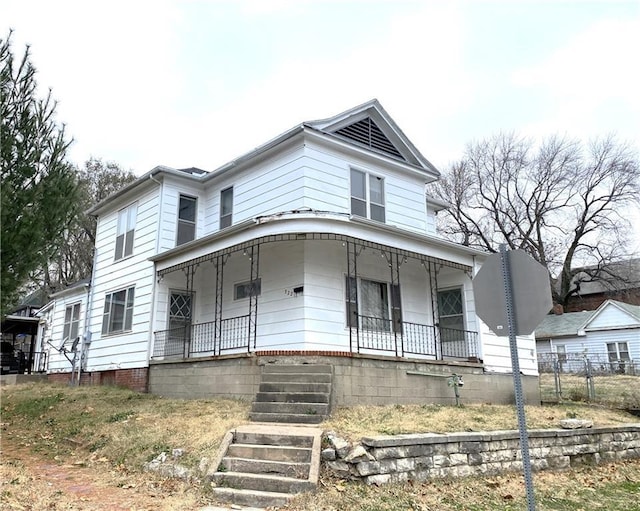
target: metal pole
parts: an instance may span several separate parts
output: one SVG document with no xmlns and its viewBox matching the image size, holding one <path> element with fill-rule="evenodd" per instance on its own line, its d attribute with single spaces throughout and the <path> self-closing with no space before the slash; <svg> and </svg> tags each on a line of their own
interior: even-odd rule
<svg viewBox="0 0 640 511">
<path fill-rule="evenodd" d="M 517 415 L 524 476 L 528 507 L 528 511 L 535 511 L 535 498 L 532 477 L 529 450 L 528 436 L 526 424 L 524 405 L 524 399 L 520 371 L 518 351 L 516 335 L 517 328 L 513 297 L 513 286 L 512 282 L 509 255 L 505 244 L 501 244 L 500 249 L 501 263 L 504 286 L 507 317 L 508 321 L 509 340 L 514 384 Z"/>
</svg>

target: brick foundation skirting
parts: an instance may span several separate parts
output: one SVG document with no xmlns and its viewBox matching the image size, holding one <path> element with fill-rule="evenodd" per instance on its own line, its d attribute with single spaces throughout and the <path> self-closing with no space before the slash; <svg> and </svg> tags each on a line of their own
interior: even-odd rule
<svg viewBox="0 0 640 511">
<path fill-rule="evenodd" d="M 80 380 L 80 385 L 113 385 L 127 388 L 131 390 L 144 393 L 148 392 L 148 368 L 119 369 L 105 371 L 87 372 L 82 372 Z M 55 383 L 61 383 L 68 384 L 71 380 L 71 373 L 53 373 L 48 375 L 48 381 Z"/>
</svg>

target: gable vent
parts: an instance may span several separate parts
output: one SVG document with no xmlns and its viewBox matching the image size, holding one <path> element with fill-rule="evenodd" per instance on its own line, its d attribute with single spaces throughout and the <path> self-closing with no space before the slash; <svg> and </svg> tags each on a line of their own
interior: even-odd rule
<svg viewBox="0 0 640 511">
<path fill-rule="evenodd" d="M 406 161 L 406 160 L 370 117 L 366 118 L 338 130 L 335 133 L 363 145 L 399 159 Z"/>
</svg>

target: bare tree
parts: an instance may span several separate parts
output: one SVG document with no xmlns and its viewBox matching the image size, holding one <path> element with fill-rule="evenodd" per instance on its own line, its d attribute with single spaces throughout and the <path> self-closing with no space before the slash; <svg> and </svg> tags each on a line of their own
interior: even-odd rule
<svg viewBox="0 0 640 511">
<path fill-rule="evenodd" d="M 34 280 L 41 281 L 46 289 L 51 292 L 59 290 L 76 281 L 91 277 L 92 269 L 96 230 L 96 218 L 86 213 L 91 207 L 135 180 L 136 176 L 133 172 L 123 170 L 118 164 L 111 162 L 104 162 L 100 159 L 92 158 L 84 163 L 84 167 L 77 171 L 77 178 L 79 186 L 77 214 L 67 226 L 63 234 L 64 240 L 59 249 L 46 265 L 40 269 L 40 275 Z"/>
<path fill-rule="evenodd" d="M 452 204 L 441 222 L 442 232 L 448 237 L 466 245 L 495 252 L 502 242 L 512 249 L 524 250 L 549 269 L 555 301 L 564 305 L 579 285 L 579 279 L 586 275 L 578 266 L 589 266 L 599 269 L 584 278 L 594 279 L 598 275 L 609 275 L 615 271 L 615 262 L 628 257 L 629 208 L 638 208 L 640 192 L 639 162 L 637 152 L 629 145 L 619 142 L 612 136 L 598 139 L 585 146 L 578 141 L 556 137 L 547 138 L 538 147 L 531 141 L 512 134 L 500 134 L 489 139 L 468 145 L 464 157 L 452 165 L 432 191 L 438 198 Z"/>
</svg>

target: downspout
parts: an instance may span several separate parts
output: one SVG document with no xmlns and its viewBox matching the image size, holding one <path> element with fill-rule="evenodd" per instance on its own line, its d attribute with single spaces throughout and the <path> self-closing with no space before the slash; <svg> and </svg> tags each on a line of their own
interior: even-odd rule
<svg viewBox="0 0 640 511">
<path fill-rule="evenodd" d="M 151 307 L 148 344 L 147 351 L 147 367 L 149 367 L 152 354 L 152 347 L 154 340 L 153 329 L 155 322 L 157 299 L 156 301 L 157 286 L 158 282 L 155 262 L 153 262 L 153 272 L 151 300 Z M 149 177 L 151 181 L 159 185 L 158 204 L 158 217 L 155 254 L 158 254 L 160 250 L 160 235 L 163 218 L 163 193 L 164 189 L 163 185 L 163 181 L 157 181 L 152 173 Z M 147 373 L 147 386 L 149 381 L 149 376 Z"/>
</svg>

